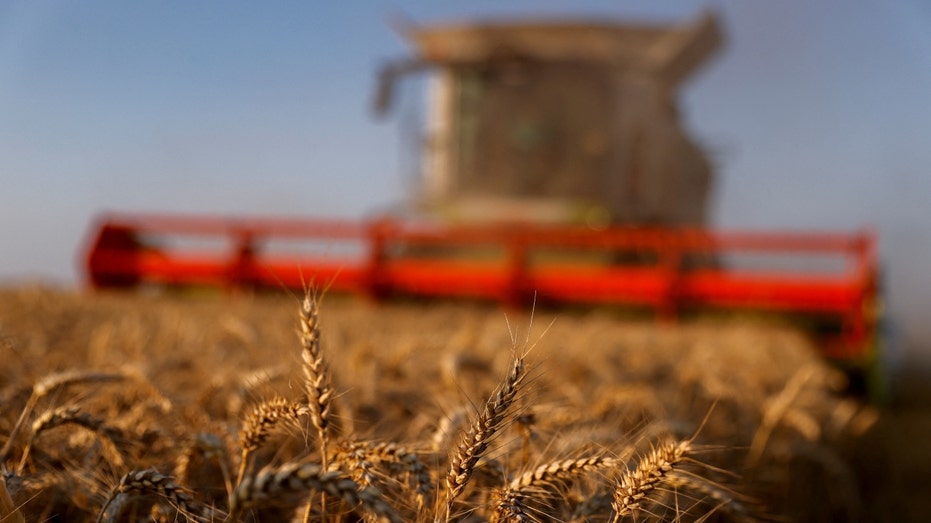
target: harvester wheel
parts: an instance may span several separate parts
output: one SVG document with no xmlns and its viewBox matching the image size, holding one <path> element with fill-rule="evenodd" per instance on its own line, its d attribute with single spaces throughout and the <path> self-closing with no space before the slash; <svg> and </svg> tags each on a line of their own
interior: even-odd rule
<svg viewBox="0 0 931 523">
<path fill-rule="evenodd" d="M 883 301 L 879 298 L 875 307 L 875 331 L 871 344 L 871 348 L 868 361 L 864 368 L 866 391 L 870 400 L 874 403 L 880 405 L 885 405 L 891 402 L 894 396 L 894 385 L 893 381 L 899 356 L 899 345 L 898 334 L 894 325 L 887 315 Z"/>
</svg>

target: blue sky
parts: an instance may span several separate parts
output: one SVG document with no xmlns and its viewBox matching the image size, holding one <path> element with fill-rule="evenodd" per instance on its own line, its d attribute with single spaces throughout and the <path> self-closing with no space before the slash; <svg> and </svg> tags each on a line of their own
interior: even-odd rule
<svg viewBox="0 0 931 523">
<path fill-rule="evenodd" d="M 931 4 L 925 0 L 873 1 L 852 0 L 612 1 L 340 2 L 10 1 L 0 4 L 0 283 L 45 280 L 74 285 L 79 279 L 76 257 L 93 214 L 105 209 L 252 214 L 365 216 L 402 202 L 411 178 L 410 136 L 400 132 L 406 115 L 417 114 L 416 93 L 408 92 L 394 118 L 378 123 L 369 114 L 375 69 L 382 59 L 405 55 L 407 47 L 385 22 L 405 17 L 419 23 L 507 15 L 571 15 L 674 22 L 693 17 L 704 7 L 720 12 L 727 35 L 727 47 L 684 87 L 679 100 L 690 131 L 714 154 L 718 177 L 713 218 L 719 227 L 853 229 L 867 225 L 880 231 L 893 309 L 911 333 L 931 334 L 922 317 L 931 307 L 931 226 Z"/>
</svg>

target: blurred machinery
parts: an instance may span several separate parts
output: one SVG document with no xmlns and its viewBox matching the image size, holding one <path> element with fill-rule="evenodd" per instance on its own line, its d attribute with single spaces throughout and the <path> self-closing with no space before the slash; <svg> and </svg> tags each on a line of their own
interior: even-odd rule
<svg viewBox="0 0 931 523">
<path fill-rule="evenodd" d="M 497 300 L 511 305 L 589 303 L 646 308 L 667 319 L 694 310 L 761 311 L 790 315 L 809 327 L 826 356 L 869 377 L 879 358 L 876 240 L 869 232 L 831 233 L 733 232 L 708 230 L 708 207 L 713 179 L 707 158 L 682 130 L 676 104 L 676 88 L 718 49 L 723 39 L 715 16 L 705 14 L 684 24 L 669 26 L 598 22 L 492 22 L 411 29 L 406 35 L 416 48 L 415 56 L 387 63 L 379 75 L 376 110 L 388 111 L 400 76 L 420 72 L 430 73 L 429 111 L 416 212 L 359 222 L 329 220 L 104 214 L 94 224 L 86 254 L 87 279 L 94 288 L 139 286 L 300 287 L 312 279 L 335 290 L 363 293 L 379 299 L 403 295 Z"/>
<path fill-rule="evenodd" d="M 679 122 L 675 93 L 678 86 L 716 51 L 722 41 L 716 18 L 708 14 L 682 26 L 662 27 L 608 23 L 534 22 L 474 24 L 414 29 L 406 34 L 418 50 L 415 57 L 388 64 L 382 71 L 376 107 L 380 113 L 388 109 L 397 76 L 427 69 L 433 72 L 420 202 L 430 215 L 456 222 L 509 222 L 575 224 L 597 227 L 616 225 L 704 226 L 712 174 L 704 154 L 686 135 Z"/>
</svg>

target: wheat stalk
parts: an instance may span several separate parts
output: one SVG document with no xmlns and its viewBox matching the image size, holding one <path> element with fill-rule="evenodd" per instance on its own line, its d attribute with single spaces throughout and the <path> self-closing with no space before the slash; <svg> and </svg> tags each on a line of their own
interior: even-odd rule
<svg viewBox="0 0 931 523">
<path fill-rule="evenodd" d="M 818 369 L 814 364 L 798 369 L 788 381 L 780 392 L 766 401 L 764 405 L 765 409 L 760 425 L 754 435 L 746 461 L 746 466 L 753 469 L 758 463 L 766 448 L 772 432 L 782 420 L 796 399 L 802 392 L 805 386 L 816 376 Z"/>
<path fill-rule="evenodd" d="M 702 477 L 691 474 L 686 474 L 672 470 L 666 477 L 666 483 L 671 487 L 679 489 L 686 489 L 712 501 L 715 509 L 720 509 L 737 520 L 751 520 L 751 514 L 747 507 L 737 499 L 733 492 Z"/>
<path fill-rule="evenodd" d="M 6 479 L 4 475 L 0 475 L 0 521 L 12 523 L 25 523 L 25 518 L 20 510 L 13 502 L 6 485 Z"/>
<path fill-rule="evenodd" d="M 447 441 L 452 433 L 465 423 L 466 417 L 465 408 L 461 407 L 451 413 L 443 416 L 438 424 L 431 438 L 431 445 L 434 452 L 438 452 L 442 449 L 446 449 L 448 444 Z"/>
</svg>

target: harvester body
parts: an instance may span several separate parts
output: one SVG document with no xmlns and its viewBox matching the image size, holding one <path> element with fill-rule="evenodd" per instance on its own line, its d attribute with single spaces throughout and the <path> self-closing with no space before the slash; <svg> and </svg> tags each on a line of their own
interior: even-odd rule
<svg viewBox="0 0 931 523">
<path fill-rule="evenodd" d="M 387 67 L 383 82 L 394 81 L 392 72 L 416 69 L 415 64 L 433 71 L 419 204 L 430 215 L 456 222 L 516 222 L 590 225 L 705 226 L 712 173 L 704 154 L 687 136 L 679 120 L 675 94 L 679 85 L 719 48 L 721 37 L 714 16 L 705 15 L 690 23 L 667 27 L 595 22 L 530 22 L 469 24 L 414 29 L 407 33 L 418 54 Z"/>
<path fill-rule="evenodd" d="M 689 23 L 668 27 L 576 22 L 455 25 L 411 30 L 416 56 L 391 63 L 382 71 L 377 108 L 390 106 L 392 85 L 400 75 L 422 70 L 433 73 L 417 212 L 356 222 L 330 220 L 105 214 L 94 224 L 85 261 L 89 283 L 94 287 L 199 286 L 232 288 L 299 287 L 311 282 L 380 299 L 399 295 L 496 300 L 508 305 L 580 303 L 622 305 L 655 311 L 658 317 L 670 319 L 685 311 L 715 309 L 785 313 L 813 320 L 824 355 L 855 369 L 870 369 L 877 359 L 877 265 L 875 237 L 867 230 L 847 234 L 720 231 L 708 230 L 708 201 L 713 181 L 707 158 L 681 128 L 674 92 L 719 46 L 722 38 L 714 16 L 704 15 Z"/>
</svg>

